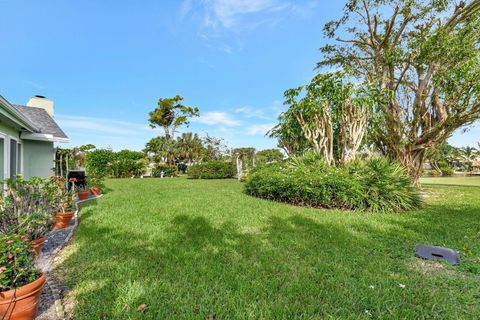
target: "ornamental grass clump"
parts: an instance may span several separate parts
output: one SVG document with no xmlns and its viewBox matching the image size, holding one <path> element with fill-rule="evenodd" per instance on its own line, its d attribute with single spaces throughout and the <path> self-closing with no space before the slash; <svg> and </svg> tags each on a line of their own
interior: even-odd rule
<svg viewBox="0 0 480 320">
<path fill-rule="evenodd" d="M 298 205 L 326 208 L 331 208 L 380 212 L 396 212 L 418 208 L 421 204 L 421 199 L 417 188 L 413 186 L 405 170 L 399 165 L 382 158 L 374 158 L 367 160 L 357 160 L 345 165 L 334 166 L 328 165 L 320 158 L 314 154 L 308 154 L 302 157 L 293 157 L 284 163 L 268 165 L 258 168 L 249 175 L 245 184 L 245 192 L 253 196 Z"/>
</svg>

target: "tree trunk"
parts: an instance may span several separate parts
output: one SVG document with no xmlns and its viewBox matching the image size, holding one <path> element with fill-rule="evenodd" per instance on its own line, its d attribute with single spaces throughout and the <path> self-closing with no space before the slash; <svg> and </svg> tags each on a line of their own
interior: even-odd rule
<svg viewBox="0 0 480 320">
<path fill-rule="evenodd" d="M 419 179 L 421 175 L 422 169 L 424 163 L 425 149 L 421 148 L 422 149 L 408 150 L 408 149 L 403 151 L 399 158 L 392 158 L 395 159 L 400 159 L 401 163 L 406 167 L 408 173 L 411 178 L 414 185 L 419 185 Z"/>
</svg>

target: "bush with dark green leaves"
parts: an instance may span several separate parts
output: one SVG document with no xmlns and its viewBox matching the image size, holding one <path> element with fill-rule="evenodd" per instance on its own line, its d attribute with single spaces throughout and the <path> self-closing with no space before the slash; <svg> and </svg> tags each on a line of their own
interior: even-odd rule
<svg viewBox="0 0 480 320">
<path fill-rule="evenodd" d="M 0 233 L 0 292 L 17 288 L 37 280 L 40 275 L 34 263 L 34 258 L 33 249 L 28 238 L 13 234 L 6 234 Z"/>
<path fill-rule="evenodd" d="M 188 177 L 194 179 L 220 179 L 233 178 L 235 175 L 235 168 L 234 164 L 230 162 L 226 162 L 218 160 L 213 160 L 201 163 L 190 166 L 187 170 Z"/>
<path fill-rule="evenodd" d="M 152 176 L 155 177 L 162 177 L 162 170 L 163 172 L 163 177 L 173 177 L 177 176 L 177 167 L 176 165 L 162 164 L 157 164 L 153 170 L 152 171 Z"/>
<path fill-rule="evenodd" d="M 86 168 L 88 173 L 102 176 L 106 176 L 110 175 L 110 170 L 109 165 L 114 161 L 116 157 L 115 153 L 111 150 L 105 149 L 97 149 L 87 153 L 86 158 Z"/>
<path fill-rule="evenodd" d="M 317 156 L 307 155 L 300 158 L 293 158 L 283 163 L 267 165 L 256 169 L 250 174 L 245 184 L 245 192 L 253 196 L 292 204 L 316 207 L 381 212 L 397 212 L 420 207 L 422 202 L 418 189 L 412 185 L 411 181 L 403 167 L 396 163 L 392 163 L 383 158 L 374 158 L 367 160 L 358 160 L 346 165 L 336 166 L 328 166 Z"/>
<path fill-rule="evenodd" d="M 94 175 L 103 177 L 122 178 L 126 178 L 134 176 L 140 176 L 146 171 L 147 161 L 143 152 L 124 150 L 117 152 L 106 149 L 97 149 L 87 153 L 86 165 L 87 173 L 90 175 Z"/>
</svg>

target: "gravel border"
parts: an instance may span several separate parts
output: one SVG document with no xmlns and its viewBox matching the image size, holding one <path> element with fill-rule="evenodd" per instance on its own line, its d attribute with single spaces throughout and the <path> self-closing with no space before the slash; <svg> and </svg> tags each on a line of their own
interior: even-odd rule
<svg viewBox="0 0 480 320">
<path fill-rule="evenodd" d="M 90 196 L 88 199 L 75 202 L 75 212 L 69 226 L 63 229 L 54 230 L 47 234 L 45 242 L 40 255 L 36 262 L 40 271 L 46 273 L 47 277 L 45 285 L 42 291 L 39 307 L 36 320 L 62 320 L 66 319 L 66 315 L 63 304 L 62 289 L 62 285 L 54 275 L 55 267 L 55 262 L 59 259 L 58 254 L 71 239 L 78 225 L 79 219 L 78 215 L 79 211 L 78 204 L 87 201 L 100 198 L 102 195 L 97 196 Z"/>
</svg>

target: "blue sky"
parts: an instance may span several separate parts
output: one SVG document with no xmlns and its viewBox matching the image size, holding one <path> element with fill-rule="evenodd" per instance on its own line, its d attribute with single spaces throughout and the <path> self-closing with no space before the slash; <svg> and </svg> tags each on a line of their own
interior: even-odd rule
<svg viewBox="0 0 480 320">
<path fill-rule="evenodd" d="M 279 0 L 251 0 L 117 1 L 0 0 L 0 52 L 0 93 L 13 103 L 24 104 L 31 95 L 42 94 L 55 101 L 56 118 L 70 137 L 72 146 L 89 143 L 118 150 L 126 148 L 141 150 L 149 139 L 162 133 L 147 126 L 148 112 L 155 108 L 158 98 L 183 95 L 186 104 L 200 107 L 201 117 L 192 121 L 190 128 L 180 129 L 224 138 L 230 147 L 251 146 L 262 149 L 276 146 L 276 141 L 264 137 L 264 133 L 275 124 L 277 115 L 282 111 L 282 96 L 285 89 L 306 83 L 313 76 L 315 63 L 321 59 L 318 49 L 324 42 L 321 31 L 324 23 L 340 15 L 343 1 Z M 477 125 L 465 134 L 458 133 L 449 141 L 458 146 L 471 145 L 480 140 L 480 129 Z"/>
</svg>

